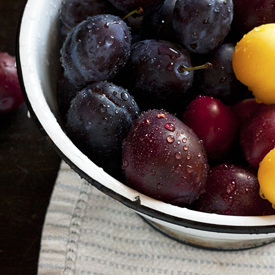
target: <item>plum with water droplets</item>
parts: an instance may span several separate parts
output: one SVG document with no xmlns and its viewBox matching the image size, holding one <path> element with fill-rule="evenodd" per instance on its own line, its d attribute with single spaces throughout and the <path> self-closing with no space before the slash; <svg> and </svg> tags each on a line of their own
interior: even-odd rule
<svg viewBox="0 0 275 275">
<path fill-rule="evenodd" d="M 174 12 L 173 23 L 173 27 L 179 42 L 183 44 L 190 51 L 201 54 L 207 54 L 221 44 L 226 36 L 229 32 L 233 16 L 233 5 L 232 0 L 177 0 Z"/>
<path fill-rule="evenodd" d="M 200 88 L 203 94 L 214 97 L 221 100 L 224 104 L 232 104 L 237 102 L 246 97 L 249 93 L 247 87 L 242 84 L 236 79 L 232 66 L 232 56 L 235 48 L 234 44 L 226 43 L 216 49 L 213 53 L 208 60 L 213 66 L 207 70 L 203 70 L 198 72 L 201 78 L 200 83 Z"/>
<path fill-rule="evenodd" d="M 208 166 L 205 151 L 202 142 L 190 128 L 174 116 L 162 110 L 153 109 L 143 113 L 135 120 L 129 133 L 123 143 L 123 169 L 128 185 L 145 194 L 155 198 L 172 204 L 181 205 L 192 204 L 204 191 L 207 176 Z"/>
<path fill-rule="evenodd" d="M 128 27 L 125 22 L 116 16 L 103 14 L 90 17 L 89 17 L 76 26 L 68 35 L 63 45 L 61 52 L 61 62 L 64 69 L 64 76 L 74 85 L 78 87 L 83 86 L 92 82 L 112 79 L 125 66 L 130 54 L 131 38 L 131 34 Z"/>
<path fill-rule="evenodd" d="M 184 102 L 188 90 L 191 86 L 193 81 L 193 71 L 186 71 L 183 69 L 192 67 L 189 53 L 179 45 L 167 41 L 159 40 L 144 40 L 134 44 L 132 47 L 131 56 L 129 61 L 129 65 L 134 86 L 136 91 L 135 96 L 138 102 L 144 103 L 148 104 L 147 108 L 150 107 L 154 108 L 161 107 L 169 110 L 174 107 L 177 102 Z"/>
<path fill-rule="evenodd" d="M 120 153 L 122 141 L 128 132 L 133 120 L 139 115 L 139 108 L 131 95 L 126 90 L 107 81 L 102 82 L 98 82 L 89 85 L 77 93 L 71 104 L 67 114 L 67 122 L 66 126 L 68 134 L 81 150 L 87 155 L 92 157 L 108 158 Z"/>
<path fill-rule="evenodd" d="M 226 163 L 213 167 L 209 172 L 206 187 L 206 191 L 195 204 L 195 209 L 204 212 L 221 214 L 226 215 L 253 216 L 268 215 L 275 214 L 275 210 L 271 206 L 269 202 L 261 198 L 259 194 L 259 186 L 257 176 L 250 170 L 231 164 Z"/>
</svg>

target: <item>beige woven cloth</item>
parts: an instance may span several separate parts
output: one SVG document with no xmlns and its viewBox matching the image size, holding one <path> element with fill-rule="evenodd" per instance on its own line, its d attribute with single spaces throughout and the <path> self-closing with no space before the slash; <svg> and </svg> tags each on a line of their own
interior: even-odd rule
<svg viewBox="0 0 275 275">
<path fill-rule="evenodd" d="M 85 275 L 92 274 L 97 275 L 102 274 L 106 275 L 141 274 L 199 275 L 206 274 L 258 274 L 275 274 L 275 243 L 260 248 L 235 252 L 218 252 L 199 249 L 182 244 L 168 238 L 153 229 L 136 214 L 118 202 L 101 193 L 82 179 L 66 165 L 62 163 L 46 216 L 42 237 L 38 274 L 74 274 Z"/>
</svg>

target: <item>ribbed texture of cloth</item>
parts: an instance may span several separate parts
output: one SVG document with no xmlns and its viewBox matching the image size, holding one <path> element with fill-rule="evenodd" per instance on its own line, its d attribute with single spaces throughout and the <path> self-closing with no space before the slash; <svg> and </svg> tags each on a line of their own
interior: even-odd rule
<svg viewBox="0 0 275 275">
<path fill-rule="evenodd" d="M 205 274 L 250 274 L 275 274 L 275 243 L 259 248 L 234 252 L 216 252 L 191 247 L 170 239 L 153 229 L 131 210 L 100 192 L 82 179 L 66 165 L 62 163 L 46 216 L 42 237 L 38 273 L 47 275 L 56 274 L 74 274 L 85 275 L 92 274 L 97 275 L 102 274 L 107 275 L 140 274 L 200 275 Z"/>
</svg>

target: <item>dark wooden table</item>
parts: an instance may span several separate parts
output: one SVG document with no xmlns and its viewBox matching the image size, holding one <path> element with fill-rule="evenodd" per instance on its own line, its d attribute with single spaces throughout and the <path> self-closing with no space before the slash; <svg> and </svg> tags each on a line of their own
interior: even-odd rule
<svg viewBox="0 0 275 275">
<path fill-rule="evenodd" d="M 44 136 L 40 132 L 32 120 L 27 117 L 27 108 L 24 104 L 19 110 L 11 114 L 3 116 L 0 115 L 0 236 L 0 274 L 36 274 L 42 227 L 50 196 L 59 166 L 60 160 L 56 153 Z M 17 27 L 26 2 L 26 0 L 0 0 L 0 50 L 15 56 Z"/>
</svg>

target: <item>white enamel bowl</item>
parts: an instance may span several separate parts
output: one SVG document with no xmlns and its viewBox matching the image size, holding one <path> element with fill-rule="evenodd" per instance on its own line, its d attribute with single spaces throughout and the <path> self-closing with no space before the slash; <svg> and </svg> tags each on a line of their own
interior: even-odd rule
<svg viewBox="0 0 275 275">
<path fill-rule="evenodd" d="M 71 141 L 64 132 L 58 122 L 58 115 L 56 99 L 56 85 L 59 67 L 58 16 L 61 0 L 28 0 L 23 16 L 18 37 L 18 54 L 17 63 L 22 86 L 32 115 L 39 124 L 44 133 L 50 138 L 64 160 L 83 177 L 103 192 L 114 198 L 144 217 L 155 227 L 173 237 L 187 243 L 203 247 L 218 249 L 241 249 L 255 247 L 273 241 L 275 237 L 275 216 L 251 217 L 228 216 L 204 213 L 174 206 L 151 198 L 133 190 L 106 173 L 83 154 Z"/>
</svg>

